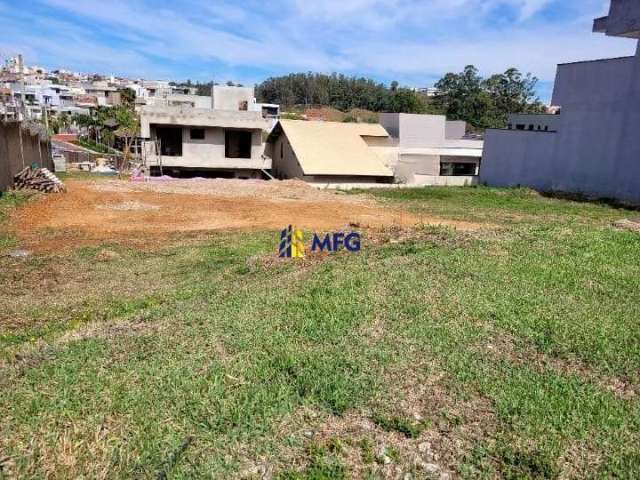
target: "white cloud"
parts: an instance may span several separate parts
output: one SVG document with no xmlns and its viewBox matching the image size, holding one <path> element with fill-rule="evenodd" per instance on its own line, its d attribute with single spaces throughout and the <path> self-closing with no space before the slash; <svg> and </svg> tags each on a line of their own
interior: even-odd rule
<svg viewBox="0 0 640 480">
<path fill-rule="evenodd" d="M 103 70 L 140 76 L 157 76 L 177 78 L 212 76 L 237 75 L 230 80 L 259 79 L 263 74 L 313 70 L 326 72 L 339 71 L 354 74 L 374 74 L 380 78 L 411 79 L 418 84 L 473 63 L 486 73 L 501 71 L 513 65 L 546 81 L 553 80 L 556 63 L 634 53 L 634 42 L 590 35 L 590 19 L 603 14 L 603 0 L 315 0 L 274 0 L 270 2 L 219 0 L 214 3 L 203 0 L 177 0 L 160 8 L 144 0 L 111 0 L 106 9 L 102 0 L 39 0 L 49 11 L 33 9 L 28 14 L 0 3 L 7 11 L 0 20 L 4 38 L 11 38 L 11 46 L 34 52 L 54 66 Z M 0 47 L 10 42 L 0 40 Z"/>
<path fill-rule="evenodd" d="M 539 30 L 535 36 L 515 30 L 505 31 L 461 39 L 422 43 L 406 42 L 395 44 L 384 42 L 368 44 L 366 49 L 355 45 L 343 53 L 357 65 L 365 70 L 380 73 L 388 71 L 411 75 L 427 72 L 435 74 L 461 71 L 466 65 L 473 64 L 486 74 L 504 71 L 513 66 L 524 72 L 531 72 L 542 80 L 549 81 L 554 80 L 557 64 L 621 55 L 632 55 L 634 51 L 634 44 L 624 39 L 614 39 L 575 32 L 568 32 L 557 29 Z"/>
</svg>

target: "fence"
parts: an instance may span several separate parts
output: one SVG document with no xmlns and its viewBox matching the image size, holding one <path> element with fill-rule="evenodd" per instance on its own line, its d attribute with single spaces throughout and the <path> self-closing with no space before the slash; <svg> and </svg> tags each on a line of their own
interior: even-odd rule
<svg viewBox="0 0 640 480">
<path fill-rule="evenodd" d="M 22 122 L 0 122 L 0 192 L 5 191 L 13 185 L 13 176 L 28 166 L 46 167 L 53 171 L 53 163 L 51 155 L 51 145 L 44 129 L 36 125 L 29 125 Z"/>
</svg>

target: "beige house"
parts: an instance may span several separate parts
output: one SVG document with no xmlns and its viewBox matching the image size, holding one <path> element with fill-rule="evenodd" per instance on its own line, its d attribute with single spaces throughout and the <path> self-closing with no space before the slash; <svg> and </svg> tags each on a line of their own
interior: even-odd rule
<svg viewBox="0 0 640 480">
<path fill-rule="evenodd" d="M 386 148 L 389 136 L 381 125 L 311 121 L 280 120 L 267 140 L 266 154 L 272 161 L 272 175 L 278 179 L 297 178 L 315 185 L 329 188 L 369 186 L 373 184 L 393 184 L 393 172 L 385 163 L 382 149 Z"/>
</svg>

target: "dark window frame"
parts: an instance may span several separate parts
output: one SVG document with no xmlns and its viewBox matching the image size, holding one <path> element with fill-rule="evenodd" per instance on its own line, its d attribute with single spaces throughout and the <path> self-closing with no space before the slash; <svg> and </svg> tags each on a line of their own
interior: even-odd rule
<svg viewBox="0 0 640 480">
<path fill-rule="evenodd" d="M 477 176 L 476 172 L 477 170 L 477 164 L 470 162 L 441 162 L 440 167 L 440 176 Z"/>
<path fill-rule="evenodd" d="M 190 139 L 193 140 L 205 140 L 206 138 L 206 132 L 205 128 L 199 128 L 195 127 L 197 128 L 190 128 Z M 193 134 L 196 132 L 199 134 L 201 133 L 201 135 L 195 135 Z"/>
<path fill-rule="evenodd" d="M 157 126 L 155 129 L 155 133 L 156 139 L 160 141 L 161 155 L 171 157 L 183 157 L 183 129 L 179 127 L 161 126 Z"/>
<path fill-rule="evenodd" d="M 225 158 L 242 159 L 252 159 L 253 136 L 253 132 L 250 130 L 225 130 Z"/>
</svg>

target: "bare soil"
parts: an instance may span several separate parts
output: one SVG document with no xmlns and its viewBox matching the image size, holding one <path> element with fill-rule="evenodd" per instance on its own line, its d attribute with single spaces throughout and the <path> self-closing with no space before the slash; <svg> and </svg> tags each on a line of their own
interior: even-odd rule
<svg viewBox="0 0 640 480">
<path fill-rule="evenodd" d="M 408 227 L 421 223 L 445 224 L 464 229 L 475 229 L 475 225 L 418 217 L 403 211 L 385 206 L 368 197 L 318 190 L 300 181 L 196 180 L 139 183 L 120 180 L 83 181 L 71 180 L 67 182 L 68 193 L 51 195 L 29 203 L 15 213 L 12 225 L 21 244 L 35 251 L 49 251 L 108 242 L 128 242 L 143 246 L 166 241 L 169 236 L 179 234 L 187 236 L 210 231 L 279 229 L 292 223 L 303 229 L 323 231 L 355 225 L 359 228 Z"/>
</svg>

